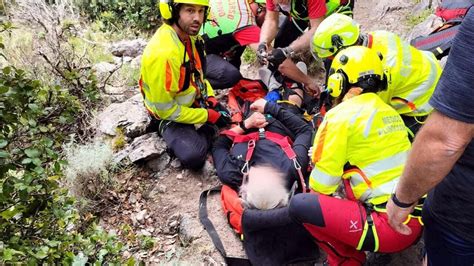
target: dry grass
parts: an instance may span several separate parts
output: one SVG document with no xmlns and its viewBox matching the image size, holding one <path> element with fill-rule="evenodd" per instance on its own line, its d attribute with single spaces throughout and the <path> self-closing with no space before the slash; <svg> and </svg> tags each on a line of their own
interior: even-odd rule
<svg viewBox="0 0 474 266">
<path fill-rule="evenodd" d="M 72 144 L 64 147 L 65 156 L 68 164 L 65 170 L 66 178 L 66 185 L 69 189 L 70 193 L 82 202 L 80 208 L 81 210 L 97 212 L 99 206 L 103 205 L 103 203 L 109 200 L 109 194 L 115 190 L 117 182 L 113 179 L 113 169 L 114 165 L 112 164 L 113 152 L 111 147 L 106 144 L 98 142 L 89 143 L 81 145 Z"/>
</svg>

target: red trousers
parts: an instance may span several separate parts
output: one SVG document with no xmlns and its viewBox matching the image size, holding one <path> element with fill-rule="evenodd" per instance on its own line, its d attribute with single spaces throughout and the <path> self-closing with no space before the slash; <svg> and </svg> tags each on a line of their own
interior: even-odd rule
<svg viewBox="0 0 474 266">
<path fill-rule="evenodd" d="M 312 193 L 299 194 L 292 198 L 290 205 L 290 215 L 304 225 L 304 226 L 316 240 L 321 248 L 328 254 L 328 261 L 330 265 L 361 265 L 366 261 L 364 250 L 386 253 L 398 252 L 407 248 L 416 242 L 419 238 L 422 231 L 422 227 L 418 219 L 412 219 L 408 222 L 408 226 L 412 229 L 412 234 L 407 236 L 399 233 L 393 230 L 388 223 L 387 216 L 384 212 L 371 212 L 375 234 L 371 232 L 370 228 L 364 229 L 367 219 L 367 212 L 364 206 L 359 202 L 336 198 L 329 196 Z M 360 246 L 361 250 L 356 250 L 363 235 L 365 236 L 364 246 Z"/>
</svg>

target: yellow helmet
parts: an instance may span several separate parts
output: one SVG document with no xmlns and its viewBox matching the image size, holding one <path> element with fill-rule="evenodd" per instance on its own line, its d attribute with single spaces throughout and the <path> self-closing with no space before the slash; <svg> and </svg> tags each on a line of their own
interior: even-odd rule
<svg viewBox="0 0 474 266">
<path fill-rule="evenodd" d="M 385 79 L 384 74 L 384 70 L 381 59 L 375 51 L 369 48 L 362 46 L 351 46 L 340 51 L 336 56 L 332 62 L 327 83 L 327 88 L 332 97 L 337 97 L 348 90 L 350 86 L 356 84 L 364 90 L 369 90 L 375 92 L 384 89 L 381 82 Z"/>
<path fill-rule="evenodd" d="M 209 11 L 209 0 L 160 0 L 159 7 L 160 13 L 163 19 L 164 19 L 168 20 L 173 18 L 173 9 L 176 3 L 177 4 L 186 4 L 199 5 L 207 7 L 206 10 L 205 18 L 207 18 Z"/>
<path fill-rule="evenodd" d="M 334 13 L 323 20 L 314 33 L 311 44 L 311 49 L 312 53 L 320 58 L 325 58 L 335 54 L 342 48 L 355 44 L 359 37 L 360 27 L 351 17 L 338 13 Z"/>
</svg>

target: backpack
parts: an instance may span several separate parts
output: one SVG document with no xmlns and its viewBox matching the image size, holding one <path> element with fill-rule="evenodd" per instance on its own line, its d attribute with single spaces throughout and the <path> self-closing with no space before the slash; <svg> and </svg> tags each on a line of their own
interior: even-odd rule
<svg viewBox="0 0 474 266">
<path fill-rule="evenodd" d="M 420 36 L 410 41 L 410 44 L 418 49 L 432 52 L 438 60 L 439 60 L 448 54 L 452 45 L 453 40 L 457 33 L 464 17 L 472 5 L 474 5 L 474 0 L 444 0 L 437 8 L 435 12 L 436 16 L 441 17 L 445 23 L 426 36 Z"/>
<path fill-rule="evenodd" d="M 474 5 L 474 1 L 472 0 L 445 0 L 440 3 L 440 5 L 436 8 L 435 12 L 436 16 L 441 17 L 444 21 L 448 21 L 459 18 L 463 18 L 471 6 Z"/>
<path fill-rule="evenodd" d="M 222 185 L 221 192 L 221 204 L 225 215 L 230 226 L 231 226 L 235 233 L 241 236 L 243 232 L 242 227 L 242 217 L 244 209 L 242 203 L 238 194 L 235 190 L 230 187 L 226 185 Z"/>
<path fill-rule="evenodd" d="M 240 123 L 243 119 L 244 116 L 248 113 L 250 104 L 256 100 L 264 97 L 267 93 L 267 89 L 265 85 L 262 81 L 258 80 L 254 80 L 243 78 L 238 81 L 230 90 L 228 94 L 228 100 L 227 104 L 232 118 L 232 123 Z"/>
</svg>

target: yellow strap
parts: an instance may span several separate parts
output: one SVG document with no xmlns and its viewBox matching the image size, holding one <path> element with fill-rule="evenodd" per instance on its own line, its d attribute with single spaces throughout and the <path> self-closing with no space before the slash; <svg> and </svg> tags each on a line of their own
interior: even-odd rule
<svg viewBox="0 0 474 266">
<path fill-rule="evenodd" d="M 307 113 L 307 111 L 305 111 L 305 113 L 303 115 L 303 119 L 304 119 L 309 122 L 310 121 L 313 119 L 313 116 Z"/>
<path fill-rule="evenodd" d="M 418 220 L 421 225 L 424 226 L 424 224 L 422 218 L 423 217 L 418 217 Z"/>
<path fill-rule="evenodd" d="M 419 121 L 417 117 L 418 116 L 414 116 L 414 120 L 418 123 L 423 125 L 424 123 L 425 125 L 426 120 L 425 118 L 425 121 Z"/>
<path fill-rule="evenodd" d="M 288 100 L 278 100 L 277 103 L 287 103 L 292 105 L 296 105 L 296 104 Z"/>
<path fill-rule="evenodd" d="M 374 236 L 374 241 L 375 245 L 374 248 L 374 252 L 377 252 L 379 249 L 379 240 L 375 225 L 375 223 L 372 227 L 372 231 Z"/>
<path fill-rule="evenodd" d="M 368 225 L 367 220 L 364 225 L 363 233 L 359 241 L 358 245 L 356 249 L 359 250 L 361 250 L 362 247 L 364 242 L 367 235 L 368 227 Z"/>
</svg>

